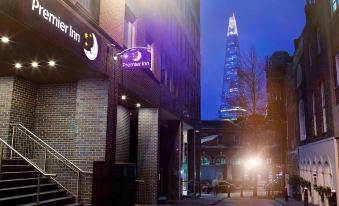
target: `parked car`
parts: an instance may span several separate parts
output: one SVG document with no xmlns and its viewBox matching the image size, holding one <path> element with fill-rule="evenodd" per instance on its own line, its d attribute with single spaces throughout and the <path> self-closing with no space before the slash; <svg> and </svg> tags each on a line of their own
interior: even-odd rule
<svg viewBox="0 0 339 206">
<path fill-rule="evenodd" d="M 235 189 L 235 186 L 232 184 L 226 181 L 219 181 L 218 186 L 218 193 L 226 193 L 228 192 L 228 188 L 232 190 L 231 191 Z"/>
<path fill-rule="evenodd" d="M 212 192 L 213 189 L 211 184 L 207 181 L 202 181 L 201 184 L 201 190 L 202 192 L 206 192 L 208 195 L 211 191 Z"/>
</svg>

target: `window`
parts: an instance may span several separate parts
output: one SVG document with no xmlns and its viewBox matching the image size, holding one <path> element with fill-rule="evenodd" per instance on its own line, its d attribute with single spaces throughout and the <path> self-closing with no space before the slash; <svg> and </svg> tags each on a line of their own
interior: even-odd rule
<svg viewBox="0 0 339 206">
<path fill-rule="evenodd" d="M 300 140 L 302 141 L 306 140 L 306 131 L 305 114 L 304 104 L 303 100 L 300 100 L 299 103 L 299 126 Z"/>
<path fill-rule="evenodd" d="M 320 34 L 320 30 L 321 29 L 317 28 L 317 48 L 318 56 L 321 52 L 321 45 Z"/>
<path fill-rule="evenodd" d="M 339 53 L 338 53 L 335 58 L 336 70 L 336 78 L 337 82 L 336 80 L 337 83 L 338 88 L 339 86 Z"/>
<path fill-rule="evenodd" d="M 210 165 L 211 161 L 209 160 L 211 159 L 204 155 L 202 156 L 201 157 L 201 165 Z"/>
<path fill-rule="evenodd" d="M 323 127 L 323 133 L 326 133 L 327 131 L 327 121 L 326 112 L 326 108 L 325 93 L 324 82 L 322 82 L 321 85 L 321 99 L 322 111 Z"/>
<path fill-rule="evenodd" d="M 226 163 L 226 158 L 222 156 L 220 156 L 216 158 L 215 161 L 215 165 L 225 165 Z"/>
<path fill-rule="evenodd" d="M 298 64 L 297 69 L 297 88 L 301 85 L 302 81 L 302 69 L 300 65 L 301 64 Z"/>
<path fill-rule="evenodd" d="M 308 52 L 309 60 L 309 64 L 311 67 L 313 63 L 312 60 L 311 46 L 312 45 L 309 45 Z"/>
<path fill-rule="evenodd" d="M 133 22 L 128 19 L 125 19 L 124 32 L 124 45 L 128 48 L 130 48 L 135 47 L 136 43 L 136 23 L 135 21 Z"/>
<path fill-rule="evenodd" d="M 313 122 L 314 132 L 314 136 L 317 136 L 317 127 L 316 112 L 315 97 L 314 92 L 312 95 L 312 108 Z"/>
<path fill-rule="evenodd" d="M 218 136 L 218 145 L 220 145 L 224 144 L 224 140 L 223 136 Z"/>
<path fill-rule="evenodd" d="M 151 67 L 150 69 L 153 73 L 154 71 L 155 66 L 154 61 L 155 63 L 154 54 L 154 43 L 150 43 L 152 44 L 147 44 L 147 49 L 148 47 L 150 54 L 151 52 Z"/>
<path fill-rule="evenodd" d="M 336 12 L 337 8 L 338 10 L 339 4 L 339 0 L 331 0 L 331 3 L 332 13 Z"/>
<path fill-rule="evenodd" d="M 99 14 L 99 10 L 100 0 L 77 0 L 79 1 L 74 1 L 80 4 L 85 10 L 89 12 L 92 16 L 93 17 L 98 20 Z"/>
</svg>

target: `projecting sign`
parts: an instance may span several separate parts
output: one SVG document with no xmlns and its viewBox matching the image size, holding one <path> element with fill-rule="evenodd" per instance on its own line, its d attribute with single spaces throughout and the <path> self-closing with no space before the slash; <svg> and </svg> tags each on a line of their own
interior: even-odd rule
<svg viewBox="0 0 339 206">
<path fill-rule="evenodd" d="M 150 69 L 151 67 L 151 53 L 145 48 L 135 48 L 125 52 L 125 53 L 121 55 L 121 65 L 123 69 Z"/>
</svg>

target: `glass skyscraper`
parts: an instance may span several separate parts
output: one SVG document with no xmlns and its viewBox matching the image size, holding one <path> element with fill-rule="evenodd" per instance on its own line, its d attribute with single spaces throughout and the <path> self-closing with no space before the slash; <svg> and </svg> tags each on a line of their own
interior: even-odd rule
<svg viewBox="0 0 339 206">
<path fill-rule="evenodd" d="M 234 14 L 229 18 L 228 33 L 227 31 L 226 49 L 224 69 L 223 85 L 221 97 L 221 101 L 219 113 L 219 118 L 227 120 L 235 120 L 247 111 L 241 107 L 241 100 L 240 96 L 241 94 L 239 82 L 239 71 L 238 73 L 240 62 L 240 52 L 237 27 L 236 20 Z"/>
</svg>

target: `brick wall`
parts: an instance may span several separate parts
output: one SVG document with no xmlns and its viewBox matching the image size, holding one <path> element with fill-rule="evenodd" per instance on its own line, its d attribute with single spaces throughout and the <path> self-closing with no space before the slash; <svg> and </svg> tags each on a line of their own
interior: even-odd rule
<svg viewBox="0 0 339 206">
<path fill-rule="evenodd" d="M 37 89 L 37 94 L 35 118 L 34 130 L 33 132 L 39 137 L 45 141 L 51 146 L 59 152 L 69 158 L 73 158 L 75 145 L 74 146 L 75 130 L 75 122 L 76 100 L 76 83 L 69 83 L 65 84 L 51 84 L 39 85 Z"/>
<path fill-rule="evenodd" d="M 75 143 L 75 154 L 76 158 L 81 159 L 85 159 L 91 164 L 89 165 L 84 164 L 83 166 L 88 169 L 92 169 L 92 161 L 98 160 L 99 161 L 104 160 L 105 156 L 106 134 L 107 111 L 108 93 L 108 85 L 106 80 L 100 79 L 87 79 L 78 81 L 76 99 L 76 108 L 75 119 L 76 127 L 75 136 L 76 134 Z"/>
<path fill-rule="evenodd" d="M 36 94 L 36 85 L 33 83 L 29 81 L 18 78 L 15 78 L 13 86 L 13 92 L 11 108 L 11 117 L 10 122 L 13 123 L 19 123 L 23 125 L 27 128 L 31 130 L 33 127 L 34 118 L 35 114 Z"/>
<path fill-rule="evenodd" d="M 158 109 L 144 108 L 146 109 L 140 109 L 138 117 L 139 118 L 138 129 L 138 137 L 137 175 L 138 179 L 145 180 L 145 185 L 138 185 L 138 193 L 137 202 L 147 204 L 157 204 L 158 194 L 158 180 L 159 150 L 159 140 Z"/>
<path fill-rule="evenodd" d="M 116 142 L 116 151 L 115 158 L 116 162 L 126 163 L 129 162 L 129 147 L 130 127 L 130 118 L 129 111 L 125 108 L 122 106 L 118 105 L 117 110 L 117 121 Z"/>
<path fill-rule="evenodd" d="M 9 135 L 10 128 L 9 127 L 11 108 L 12 96 L 14 84 L 14 77 L 0 77 L 0 138 L 7 140 L 7 139 Z"/>
<path fill-rule="evenodd" d="M 125 7 L 125 0 L 117 0 L 113 1 L 109 0 L 101 0 L 100 3 L 100 9 L 99 26 L 105 30 L 122 48 L 123 45 L 124 29 Z"/>
</svg>

